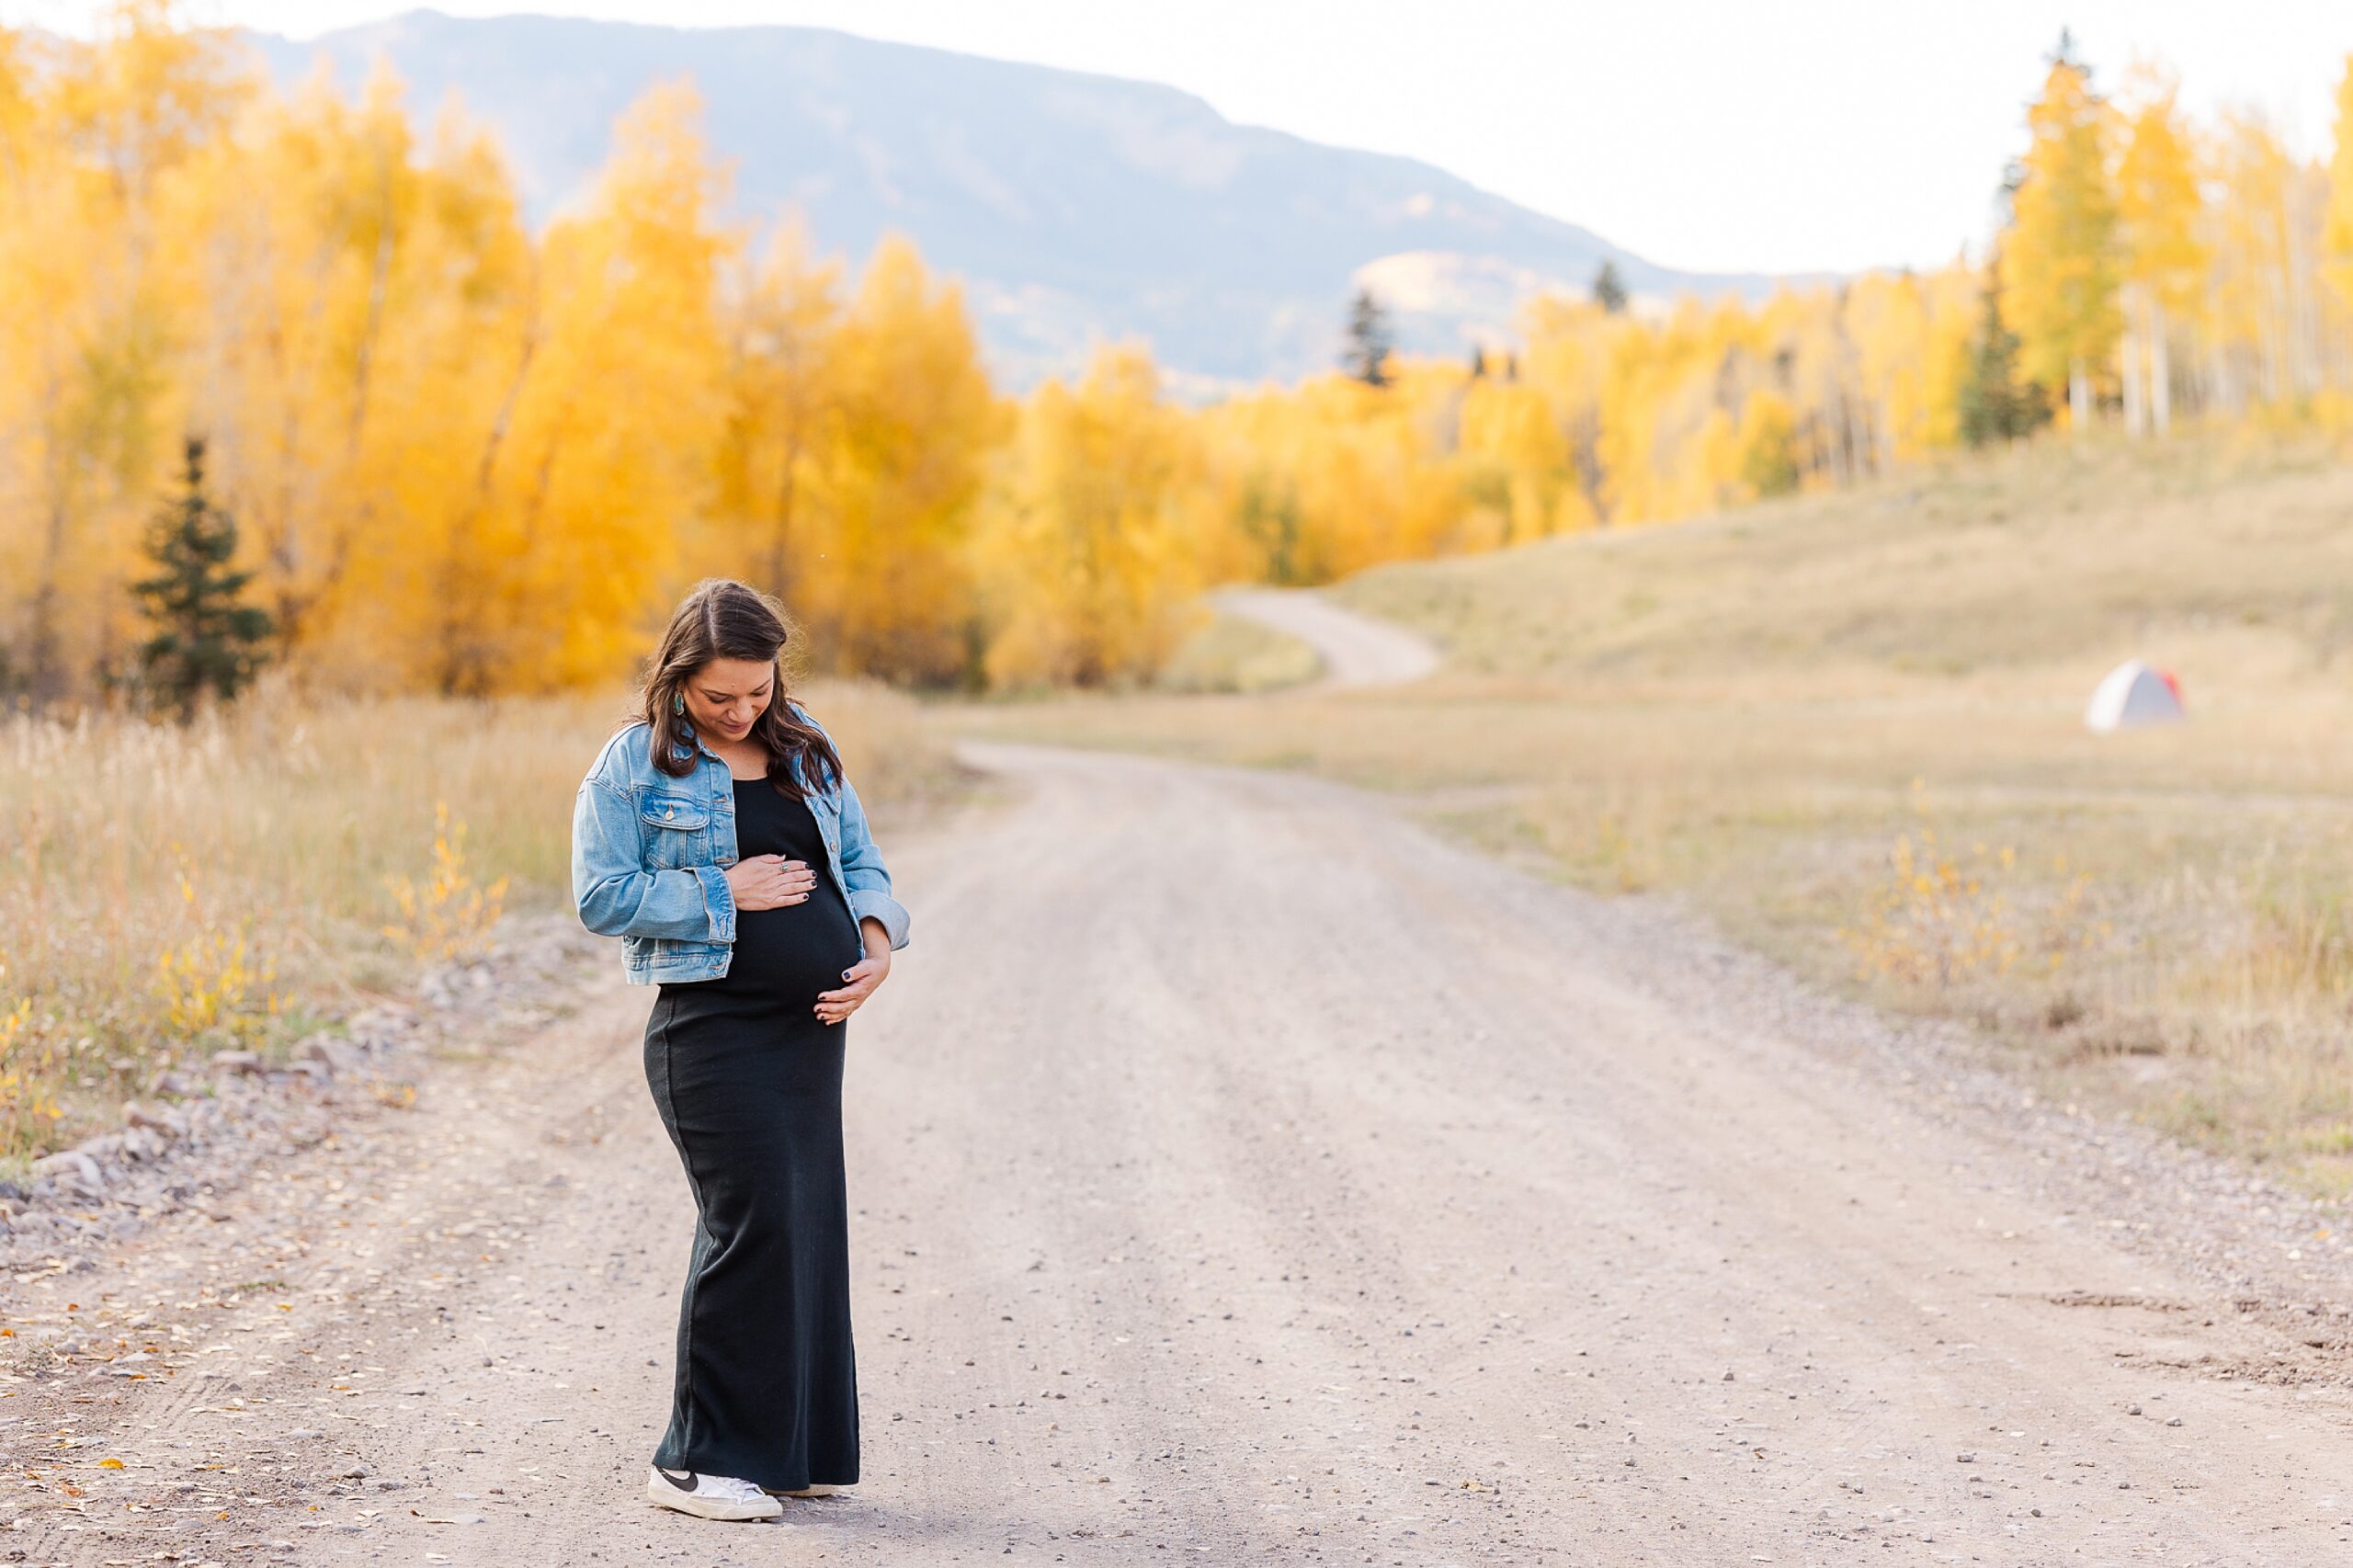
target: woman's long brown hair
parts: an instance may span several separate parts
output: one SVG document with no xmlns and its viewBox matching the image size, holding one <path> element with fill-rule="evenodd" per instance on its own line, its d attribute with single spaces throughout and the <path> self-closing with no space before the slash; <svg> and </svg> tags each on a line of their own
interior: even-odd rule
<svg viewBox="0 0 2353 1568">
<path fill-rule="evenodd" d="M 699 583 L 678 606 L 655 653 L 645 689 L 643 717 L 652 728 L 652 757 L 659 769 L 676 778 L 693 773 L 697 751 L 688 717 L 676 709 L 686 681 L 714 658 L 768 663 L 773 670 L 771 699 L 751 728 L 768 756 L 767 777 L 780 793 L 799 800 L 807 792 L 795 782 L 795 759 L 808 778 L 834 785 L 844 776 L 840 756 L 823 733 L 790 713 L 781 656 L 790 634 L 778 602 L 738 580 L 713 578 Z"/>
</svg>

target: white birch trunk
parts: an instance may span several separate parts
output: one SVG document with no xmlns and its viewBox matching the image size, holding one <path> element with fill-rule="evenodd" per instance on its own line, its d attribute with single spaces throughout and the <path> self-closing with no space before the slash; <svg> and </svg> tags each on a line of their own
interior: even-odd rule
<svg viewBox="0 0 2353 1568">
<path fill-rule="evenodd" d="M 2144 401 L 2143 392 L 2143 358 L 2139 334 L 2129 324 L 2122 333 L 2120 340 L 2120 380 L 2125 424 L 2128 436 L 2136 439 L 2145 435 Z M 2136 313 L 2128 304 L 2128 321 Z"/>
<path fill-rule="evenodd" d="M 2169 357 L 2167 344 L 2167 327 L 2162 301 L 2153 297 L 2151 301 L 2150 368 L 2150 411 L 2152 426 L 2156 436 L 2162 438 L 2169 433 L 2171 396 Z"/>
</svg>

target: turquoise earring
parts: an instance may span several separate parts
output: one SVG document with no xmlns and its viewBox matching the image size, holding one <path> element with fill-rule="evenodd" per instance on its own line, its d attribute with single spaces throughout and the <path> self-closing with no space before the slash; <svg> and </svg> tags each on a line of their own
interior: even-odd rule
<svg viewBox="0 0 2353 1568">
<path fill-rule="evenodd" d="M 673 709 L 674 714 L 683 715 L 686 710 L 682 693 L 674 693 L 673 703 Z"/>
</svg>

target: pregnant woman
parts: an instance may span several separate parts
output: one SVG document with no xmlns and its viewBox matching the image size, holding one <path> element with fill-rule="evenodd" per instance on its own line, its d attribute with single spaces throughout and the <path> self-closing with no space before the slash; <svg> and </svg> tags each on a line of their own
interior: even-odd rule
<svg viewBox="0 0 2353 1568">
<path fill-rule="evenodd" d="M 677 608 L 653 663 L 643 713 L 606 744 L 576 796 L 572 869 L 578 912 L 589 930 L 621 937 L 629 981 L 660 986 L 646 1028 L 643 1057 L 654 1100 L 682 1162 L 699 1215 L 680 1308 L 671 1419 L 646 1481 L 651 1502 L 702 1517 L 734 1520 L 777 1517 L 784 1496 L 818 1495 L 858 1480 L 858 1429 L 851 1329 L 841 1101 L 847 1019 L 881 984 L 909 928 L 856 793 L 824 728 L 784 692 L 779 655 L 789 635 L 775 603 L 739 582 L 702 583 Z"/>
</svg>

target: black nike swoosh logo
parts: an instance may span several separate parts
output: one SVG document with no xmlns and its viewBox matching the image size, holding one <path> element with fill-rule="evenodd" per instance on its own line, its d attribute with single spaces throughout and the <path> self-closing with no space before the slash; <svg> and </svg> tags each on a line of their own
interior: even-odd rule
<svg viewBox="0 0 2353 1568">
<path fill-rule="evenodd" d="M 699 1479 L 692 1471 L 687 1471 L 688 1479 L 683 1482 L 657 1465 L 656 1472 L 676 1488 L 685 1493 L 693 1494 L 699 1487 Z"/>
</svg>

